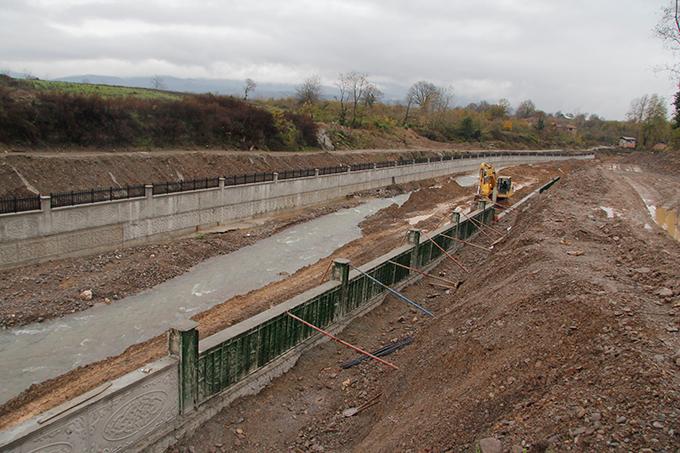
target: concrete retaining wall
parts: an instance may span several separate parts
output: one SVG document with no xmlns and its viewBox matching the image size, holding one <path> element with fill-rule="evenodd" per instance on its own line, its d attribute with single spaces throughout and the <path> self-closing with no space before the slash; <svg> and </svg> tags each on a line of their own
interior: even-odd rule
<svg viewBox="0 0 680 453">
<path fill-rule="evenodd" d="M 592 156 L 561 156 L 537 153 L 532 155 L 469 158 L 358 171 L 297 179 L 223 187 L 153 196 L 149 187 L 146 197 L 50 209 L 48 199 L 43 201 L 41 211 L 28 212 L 0 215 L 0 268 L 47 260 L 52 258 L 91 253 L 192 232 L 203 226 L 211 226 L 280 210 L 315 204 L 342 197 L 355 192 L 461 172 L 475 171 L 483 160 L 500 165 L 513 165 L 573 158 L 592 158 Z"/>
<path fill-rule="evenodd" d="M 178 417 L 178 378 L 177 361 L 168 357 L 152 363 L 144 369 L 133 372 L 102 386 L 50 411 L 0 434 L 0 451 L 11 453 L 61 453 L 134 451 L 145 445 L 151 445 L 161 440 L 167 434 L 166 427 Z"/>
</svg>

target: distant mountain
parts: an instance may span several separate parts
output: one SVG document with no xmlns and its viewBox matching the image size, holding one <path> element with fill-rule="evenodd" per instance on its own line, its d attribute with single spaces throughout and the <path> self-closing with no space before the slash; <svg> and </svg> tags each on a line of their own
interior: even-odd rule
<svg viewBox="0 0 680 453">
<path fill-rule="evenodd" d="M 193 93 L 209 93 L 238 96 L 242 96 L 243 92 L 244 81 L 231 79 L 187 78 L 181 78 L 170 76 L 159 76 L 163 89 L 171 91 Z M 102 75 L 84 74 L 51 79 L 52 80 L 70 82 L 100 84 L 144 88 L 155 88 L 154 77 L 121 77 Z M 251 96 L 255 98 L 283 98 L 293 96 L 296 88 L 296 84 L 257 82 L 257 87 Z M 402 102 L 405 97 L 408 87 L 393 83 L 379 85 L 384 94 L 383 102 L 390 103 Z M 332 99 L 338 96 L 338 89 L 333 86 L 322 86 L 322 96 L 327 99 Z M 478 98 L 474 99 L 455 93 L 454 105 L 466 105 L 471 102 L 479 102 Z"/>
</svg>

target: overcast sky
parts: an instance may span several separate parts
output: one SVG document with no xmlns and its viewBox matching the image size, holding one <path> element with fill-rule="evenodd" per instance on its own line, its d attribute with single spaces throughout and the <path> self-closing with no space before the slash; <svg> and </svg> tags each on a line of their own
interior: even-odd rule
<svg viewBox="0 0 680 453">
<path fill-rule="evenodd" d="M 623 118 L 632 98 L 654 91 L 670 99 L 674 89 L 667 75 L 654 70 L 672 59 L 652 32 L 665 0 L 227 0 L 218 1 L 180 0 L 0 0 L 0 69 L 31 73 L 39 77 L 50 78 L 81 74 L 97 74 L 123 76 L 146 76 L 157 74 L 187 77 L 242 79 L 249 76 L 257 81 L 295 83 L 312 74 L 320 74 L 325 84 L 332 84 L 338 72 L 356 70 L 368 73 L 376 83 L 406 85 L 422 79 L 452 87 L 458 100 L 507 98 L 514 104 L 525 98 L 533 99 L 538 107 L 548 111 L 595 112 L 613 119 Z"/>
</svg>

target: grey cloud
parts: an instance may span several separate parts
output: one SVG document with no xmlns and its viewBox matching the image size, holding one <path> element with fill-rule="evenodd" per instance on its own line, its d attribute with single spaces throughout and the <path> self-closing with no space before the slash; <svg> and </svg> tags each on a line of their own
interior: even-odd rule
<svg viewBox="0 0 680 453">
<path fill-rule="evenodd" d="M 452 86 L 460 99 L 508 97 L 514 102 L 532 97 L 542 109 L 594 112 L 621 119 L 631 98 L 650 91 L 670 97 L 673 87 L 666 77 L 651 70 L 671 58 L 650 32 L 658 16 L 658 8 L 649 2 L 610 0 L 564 2 L 560 0 L 433 0 L 416 2 L 403 0 L 350 0 L 168 1 L 4 0 L 0 16 L 0 67 L 59 76 L 91 72 L 91 67 L 119 76 L 152 74 L 160 68 L 175 76 L 228 78 L 250 71 L 275 83 L 280 78 L 301 78 L 315 71 L 330 81 L 339 72 L 353 69 L 365 71 L 377 79 L 404 87 L 421 78 Z"/>
</svg>

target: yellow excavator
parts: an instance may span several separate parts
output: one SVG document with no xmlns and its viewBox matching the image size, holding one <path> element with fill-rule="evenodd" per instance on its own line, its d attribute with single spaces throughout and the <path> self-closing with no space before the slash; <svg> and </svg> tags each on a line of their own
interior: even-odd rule
<svg viewBox="0 0 680 453">
<path fill-rule="evenodd" d="M 477 198 L 490 200 L 494 202 L 509 199 L 513 194 L 513 185 L 510 177 L 497 176 L 495 168 L 489 163 L 483 162 L 480 166 L 479 181 L 477 194 Z"/>
</svg>

